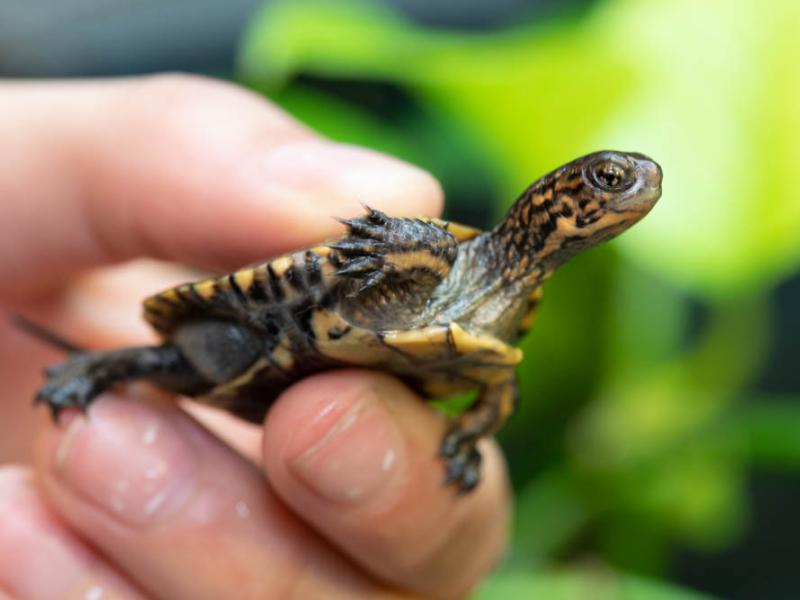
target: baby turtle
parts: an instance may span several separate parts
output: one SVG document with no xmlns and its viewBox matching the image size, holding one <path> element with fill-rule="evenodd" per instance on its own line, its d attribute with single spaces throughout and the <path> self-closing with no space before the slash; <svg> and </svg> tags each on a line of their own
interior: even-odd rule
<svg viewBox="0 0 800 600">
<path fill-rule="evenodd" d="M 481 458 L 476 441 L 495 432 L 516 409 L 515 369 L 523 353 L 512 344 L 527 327 L 539 299 L 541 283 L 571 256 L 620 234 L 647 214 L 661 195 L 662 171 L 656 163 L 641 154 L 604 151 L 581 157 L 546 175 L 525 190 L 496 228 L 486 232 L 433 218 L 397 218 L 369 208 L 362 217 L 342 221 L 348 231 L 342 238 L 219 277 L 174 287 L 144 300 L 144 316 L 164 340 L 160 345 L 90 352 L 74 351 L 66 362 L 47 369 L 47 380 L 36 399 L 49 405 L 55 415 L 64 407 L 86 408 L 96 396 L 114 383 L 145 379 L 167 390 L 188 395 L 256 423 L 261 422 L 274 399 L 293 382 L 313 373 L 350 365 L 393 372 L 425 396 L 438 398 L 476 388 L 480 391 L 473 405 L 452 422 L 439 450 L 446 464 L 446 482 L 468 492 L 479 482 Z"/>
</svg>

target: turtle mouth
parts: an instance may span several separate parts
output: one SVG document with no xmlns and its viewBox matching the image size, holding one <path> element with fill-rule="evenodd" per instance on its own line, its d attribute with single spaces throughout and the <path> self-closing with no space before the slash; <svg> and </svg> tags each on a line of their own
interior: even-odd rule
<svg viewBox="0 0 800 600">
<path fill-rule="evenodd" d="M 619 204 L 621 209 L 645 213 L 651 209 L 661 196 L 662 190 L 661 186 L 663 177 L 662 168 L 654 161 L 643 154 L 633 153 L 628 156 L 635 162 L 635 168 L 637 175 L 637 182 Z"/>
<path fill-rule="evenodd" d="M 663 172 L 659 164 L 643 155 L 636 156 L 638 170 L 642 173 L 642 174 L 647 186 L 660 192 L 663 176 Z"/>
</svg>

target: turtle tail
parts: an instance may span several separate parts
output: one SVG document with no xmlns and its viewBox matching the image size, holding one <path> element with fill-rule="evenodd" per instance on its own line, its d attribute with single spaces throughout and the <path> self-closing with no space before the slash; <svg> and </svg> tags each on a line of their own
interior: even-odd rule
<svg viewBox="0 0 800 600">
<path fill-rule="evenodd" d="M 35 338 L 41 341 L 57 348 L 69 354 L 73 354 L 85 352 L 85 349 L 69 341 L 50 330 L 19 315 L 14 315 L 11 320 L 16 327 Z"/>
</svg>

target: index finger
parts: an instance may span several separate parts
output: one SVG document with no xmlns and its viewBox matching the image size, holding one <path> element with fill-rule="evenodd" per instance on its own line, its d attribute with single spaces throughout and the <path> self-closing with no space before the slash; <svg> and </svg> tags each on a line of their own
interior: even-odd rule
<svg viewBox="0 0 800 600">
<path fill-rule="evenodd" d="M 4 110 L 0 118 L 0 136 L 15 141 L 15 152 L 0 164 L 0 222 L 11 224 L 0 240 L 0 295 L 26 297 L 33 291 L 49 289 L 84 268 L 144 255 L 223 270 L 308 244 L 338 232 L 333 216 L 347 216 L 361 210 L 361 201 L 394 214 L 430 214 L 440 211 L 442 190 L 430 175 L 411 165 L 373 152 L 323 139 L 268 102 L 233 85 L 195 77 L 172 75 L 102 82 L 7 83 L 0 88 Z"/>
</svg>

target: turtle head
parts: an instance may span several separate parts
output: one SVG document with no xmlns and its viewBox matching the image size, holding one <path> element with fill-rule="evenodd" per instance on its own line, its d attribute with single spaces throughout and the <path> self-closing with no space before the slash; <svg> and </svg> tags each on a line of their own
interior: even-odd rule
<svg viewBox="0 0 800 600">
<path fill-rule="evenodd" d="M 515 278 L 537 273 L 539 279 L 548 275 L 561 264 L 579 252 L 615 237 L 645 216 L 661 196 L 662 171 L 656 162 L 641 154 L 610 151 L 600 151 L 577 159 L 542 177 L 527 189 L 512 207 L 504 219 L 495 229 L 492 236 L 502 253 L 503 276 Z"/>
</svg>

